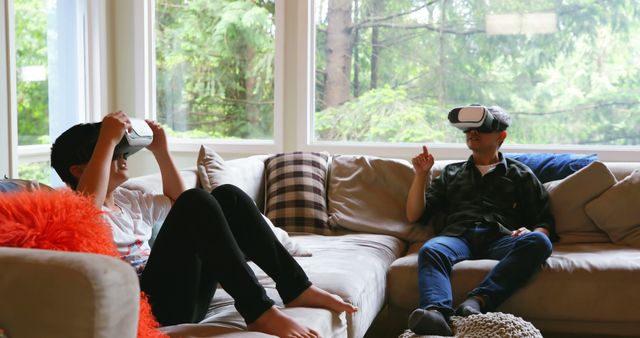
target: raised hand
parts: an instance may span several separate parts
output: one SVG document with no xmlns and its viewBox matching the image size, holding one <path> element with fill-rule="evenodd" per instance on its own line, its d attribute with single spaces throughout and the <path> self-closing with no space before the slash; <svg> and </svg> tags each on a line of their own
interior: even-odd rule
<svg viewBox="0 0 640 338">
<path fill-rule="evenodd" d="M 156 153 L 155 152 L 168 149 L 168 144 L 166 134 L 164 130 L 160 124 L 156 121 L 147 119 L 145 121 L 151 129 L 153 133 L 153 140 L 146 148 L 152 152 Z"/>
<path fill-rule="evenodd" d="M 108 140 L 114 144 L 118 144 L 124 135 L 125 131 L 130 130 L 131 126 L 129 118 L 125 113 L 120 111 L 110 113 L 103 118 L 101 127 L 100 128 L 100 138 L 104 140 Z"/>
<path fill-rule="evenodd" d="M 422 153 L 419 154 L 412 158 L 412 164 L 417 174 L 418 173 L 428 173 L 431 169 L 434 163 L 434 158 L 429 152 L 427 147 L 423 145 L 422 148 Z"/>
</svg>

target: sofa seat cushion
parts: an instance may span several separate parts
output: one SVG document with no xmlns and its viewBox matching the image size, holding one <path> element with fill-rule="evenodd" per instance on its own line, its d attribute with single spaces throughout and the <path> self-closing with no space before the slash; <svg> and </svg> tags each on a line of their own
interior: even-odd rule
<svg viewBox="0 0 640 338">
<path fill-rule="evenodd" d="M 161 328 L 162 332 L 173 338 L 195 337 L 202 338 L 208 337 L 223 338 L 264 338 L 269 337 L 274 338 L 275 336 L 257 332 L 246 331 L 246 326 L 244 321 L 233 306 L 233 299 L 222 289 L 218 289 L 210 310 L 214 314 L 197 324 L 180 324 Z M 344 314 L 338 315 L 328 310 L 307 308 L 284 308 L 283 312 L 291 317 L 296 319 L 304 325 L 311 327 L 319 333 L 321 337 L 333 338 L 346 337 L 346 322 Z M 276 289 L 267 289 L 268 295 L 274 299 L 278 299 Z"/>
<path fill-rule="evenodd" d="M 371 234 L 351 234 L 332 236 L 305 234 L 292 235 L 292 239 L 312 253 L 311 257 L 295 257 L 315 285 L 327 291 L 338 295 L 360 308 L 353 316 L 339 315 L 323 309 L 287 309 L 293 317 L 319 331 L 321 337 L 363 337 L 365 333 L 385 303 L 385 295 L 387 270 L 393 261 L 404 254 L 406 250 L 406 243 L 391 236 Z M 233 306 L 233 300 L 224 290 L 219 289 L 214 296 L 209 313 L 203 323 L 231 326 L 242 329 L 246 326 L 244 322 Z M 275 283 L 252 262 L 250 264 L 270 297 L 281 307 L 282 302 L 275 288 Z"/>
<path fill-rule="evenodd" d="M 529 321 L 544 320 L 615 322 L 640 322 L 640 313 L 637 309 L 640 299 L 637 287 L 640 283 L 640 250 L 608 243 L 574 244 L 556 245 L 552 254 L 541 272 L 534 276 L 531 282 L 518 291 L 497 310 L 512 313 Z M 417 243 L 410 248 L 410 254 L 395 261 L 390 268 L 389 277 L 389 302 L 392 306 L 409 310 L 418 306 L 417 277 L 417 252 L 421 245 Z M 490 270 L 498 263 L 494 260 L 462 261 L 454 266 L 452 276 L 454 303 L 456 305 L 463 300 L 467 293 L 480 283 Z"/>
</svg>

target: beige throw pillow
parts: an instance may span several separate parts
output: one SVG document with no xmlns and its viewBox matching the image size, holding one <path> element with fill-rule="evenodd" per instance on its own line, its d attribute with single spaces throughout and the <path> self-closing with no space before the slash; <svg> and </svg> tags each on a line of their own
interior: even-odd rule
<svg viewBox="0 0 640 338">
<path fill-rule="evenodd" d="M 608 235 L 595 225 L 585 212 L 586 204 L 597 197 L 616 183 L 615 177 L 602 162 L 596 161 L 585 167 L 562 180 L 549 182 L 544 185 L 549 192 L 551 211 L 555 221 L 556 231 L 560 237 L 560 243 L 601 243 L 610 242 Z"/>
<path fill-rule="evenodd" d="M 329 223 L 333 226 L 338 226 L 354 231 L 392 235 L 408 241 L 423 241 L 433 236 L 432 227 L 425 226 L 415 223 L 410 223 L 406 218 L 406 199 L 414 174 L 413 168 L 408 161 L 367 156 L 338 155 L 333 157 L 330 170 L 328 190 L 328 201 Z"/>
<path fill-rule="evenodd" d="M 297 242 L 289 236 L 289 234 L 284 230 L 280 228 L 274 226 L 270 219 L 264 215 L 262 216 L 269 225 L 274 233 L 274 234 L 279 241 L 292 256 L 305 257 L 313 256 L 311 252 L 303 247 Z"/>
<path fill-rule="evenodd" d="M 635 170 L 631 174 L 621 181 L 616 184 L 597 198 L 587 204 L 585 209 L 587 214 L 595 223 L 598 227 L 606 232 L 614 243 L 618 243 L 640 248 L 640 170 Z"/>
</svg>

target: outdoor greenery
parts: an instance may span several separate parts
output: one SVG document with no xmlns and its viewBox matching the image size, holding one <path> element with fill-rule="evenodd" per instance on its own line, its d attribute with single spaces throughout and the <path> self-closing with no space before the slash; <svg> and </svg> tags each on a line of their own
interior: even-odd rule
<svg viewBox="0 0 640 338">
<path fill-rule="evenodd" d="M 362 142 L 462 142 L 462 134 L 447 124 L 446 113 L 453 107 L 475 103 L 501 106 L 511 113 L 513 120 L 508 143 L 524 144 L 640 145 L 640 2 L 636 0 L 393 0 L 315 0 L 316 38 L 316 109 L 314 113 L 315 139 L 320 140 Z M 173 136 L 188 138 L 242 139 L 273 139 L 275 27 L 275 0 L 156 0 L 156 31 L 157 118 Z M 48 80 L 24 78 L 22 71 L 33 66 L 46 70 L 48 63 L 47 39 L 55 38 L 56 31 L 48 31 L 49 11 L 56 1 L 14 0 L 16 45 L 18 132 L 19 145 L 49 144 Z M 538 13 L 553 18 L 550 31 L 539 33 L 527 32 L 527 25 L 543 23 L 524 19 Z M 47 168 L 43 163 L 20 167 L 21 175 L 37 176 Z M 497 35 L 489 30 L 490 24 L 509 26 L 505 15 L 519 22 Z"/>
<path fill-rule="evenodd" d="M 273 134 L 273 98 L 275 34 L 275 0 L 256 1 L 202 0 L 156 0 L 156 47 L 157 103 L 158 120 L 167 126 L 171 134 L 183 137 L 259 139 L 271 139 Z"/>
<path fill-rule="evenodd" d="M 27 66 L 47 66 L 47 14 L 45 2 L 41 0 L 14 0 L 15 22 L 16 46 L 16 64 L 18 71 Z M 39 144 L 46 144 L 50 142 L 49 137 L 48 88 L 48 81 L 23 81 L 19 71 L 17 77 L 18 144 L 22 145 Z"/>
<path fill-rule="evenodd" d="M 446 124 L 446 113 L 453 107 L 475 103 L 501 106 L 511 113 L 514 121 L 509 131 L 509 142 L 524 144 L 572 144 L 639 145 L 640 141 L 640 36 L 640 2 L 633 0 L 554 0 L 534 1 L 512 0 L 494 1 L 420 0 L 317 0 L 316 75 L 316 138 L 322 140 L 401 142 L 460 142 L 463 135 Z M 556 32 L 548 34 L 524 34 L 488 35 L 486 29 L 487 14 L 512 14 L 523 15 L 529 13 L 551 13 L 557 16 Z"/>
</svg>

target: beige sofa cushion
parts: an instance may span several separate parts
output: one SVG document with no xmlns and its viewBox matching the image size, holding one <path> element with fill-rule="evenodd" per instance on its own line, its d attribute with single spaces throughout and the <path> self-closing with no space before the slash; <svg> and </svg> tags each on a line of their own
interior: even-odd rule
<svg viewBox="0 0 640 338">
<path fill-rule="evenodd" d="M 385 304 L 388 268 L 394 260 L 404 254 L 406 247 L 404 242 L 391 236 L 372 234 L 350 234 L 335 236 L 308 234 L 298 234 L 291 238 L 313 253 L 312 257 L 295 257 L 297 261 L 308 275 L 313 284 L 344 299 L 348 302 L 359 307 L 358 311 L 351 316 L 340 315 L 321 309 L 300 309 L 288 313 L 295 319 L 319 331 L 322 337 L 348 338 L 363 337 L 373 321 Z M 219 289 L 215 295 L 209 313 L 203 323 L 207 323 L 244 328 L 244 322 L 233 306 L 233 299 L 223 290 Z M 264 272 L 251 262 L 253 268 L 260 283 L 265 286 L 267 293 L 278 305 L 283 305 L 275 288 L 275 284 Z"/>
<path fill-rule="evenodd" d="M 600 243 L 610 242 L 608 235 L 595 225 L 585 212 L 585 205 L 608 189 L 616 183 L 616 179 L 602 162 L 596 161 L 560 181 L 547 182 L 545 186 L 549 192 L 551 211 L 555 221 L 556 230 L 560 238 L 560 243 L 579 243 L 583 242 Z"/>
<path fill-rule="evenodd" d="M 638 204 L 640 200 L 640 170 L 635 170 L 632 174 L 616 184 L 597 198 L 588 203 L 585 210 L 587 214 L 599 228 L 608 233 L 609 236 L 613 242 L 640 248 L 640 205 Z"/>
<path fill-rule="evenodd" d="M 266 155 L 259 155 L 226 161 L 212 149 L 202 144 L 197 159 L 197 168 L 198 178 L 204 190 L 210 191 L 220 185 L 227 184 L 231 184 L 237 186 L 250 196 L 256 203 L 261 210 L 263 210 L 264 204 L 264 162 L 268 156 Z"/>
<path fill-rule="evenodd" d="M 432 228 L 415 223 L 410 223 L 406 218 L 405 209 L 407 194 L 414 176 L 413 168 L 408 161 L 367 156 L 338 155 L 333 157 L 331 164 L 327 194 L 328 202 L 329 223 L 333 226 L 339 226 L 353 231 L 391 235 L 409 241 L 424 241 L 432 236 Z"/>
<path fill-rule="evenodd" d="M 640 285 L 640 250 L 610 243 L 597 244 L 558 244 L 541 272 L 537 273 L 523 288 L 519 290 L 500 307 L 498 311 L 511 313 L 529 320 L 588 321 L 619 323 L 640 323 L 640 311 L 637 311 L 637 305 L 640 301 L 640 294 L 633 286 Z M 419 245 L 412 246 L 409 251 L 413 253 L 399 259 L 391 265 L 389 275 L 389 303 L 395 308 L 406 309 L 407 312 L 417 307 L 419 299 L 417 284 L 417 252 Z M 499 261 L 493 260 L 467 260 L 454 265 L 452 275 L 454 306 L 463 300 L 466 294 L 478 285 Z"/>
</svg>

